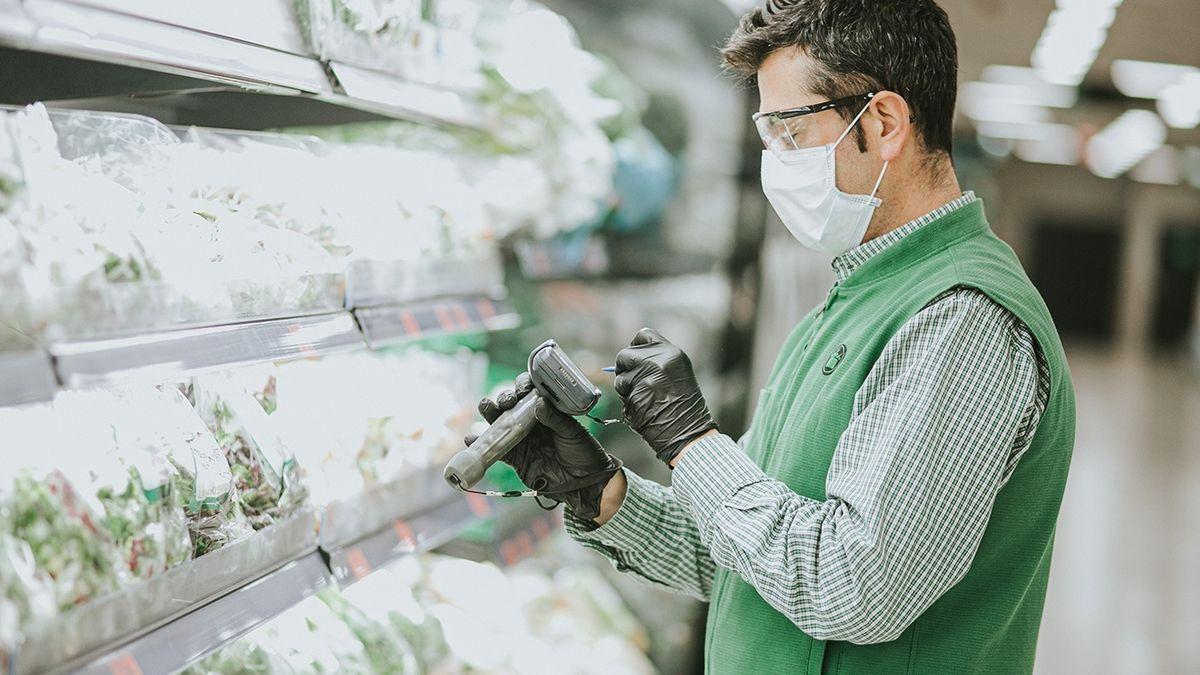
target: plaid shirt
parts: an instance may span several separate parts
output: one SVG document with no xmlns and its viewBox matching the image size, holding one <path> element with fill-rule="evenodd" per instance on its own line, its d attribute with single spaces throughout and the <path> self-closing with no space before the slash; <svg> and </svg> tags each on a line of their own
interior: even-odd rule
<svg viewBox="0 0 1200 675">
<path fill-rule="evenodd" d="M 932 603 L 966 574 L 987 524 L 994 499 L 1029 446 L 1049 396 L 1049 373 L 1025 324 L 981 292 L 963 288 L 948 291 L 931 302 L 892 337 L 856 395 L 850 425 L 840 439 L 827 476 L 825 502 L 806 498 L 764 474 L 728 436 L 714 435 L 694 444 L 677 464 L 670 489 L 626 471 L 629 490 L 614 518 L 598 528 L 566 513 L 566 527 L 571 537 L 609 558 L 617 568 L 653 584 L 707 600 L 716 564 L 733 571 L 753 586 L 765 600 L 813 638 L 867 643 L 893 640 Z M 917 229 L 976 199 L 970 192 L 937 210 L 839 256 L 832 263 L 839 284 L 865 261 Z"/>
</svg>

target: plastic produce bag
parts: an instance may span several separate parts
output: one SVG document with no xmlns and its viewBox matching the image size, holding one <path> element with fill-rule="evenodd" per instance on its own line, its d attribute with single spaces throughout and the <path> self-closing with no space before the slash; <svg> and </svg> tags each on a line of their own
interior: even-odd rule
<svg viewBox="0 0 1200 675">
<path fill-rule="evenodd" d="M 271 419 L 277 408 L 276 377 L 273 367 L 267 366 L 197 377 L 192 384 L 192 401 L 223 451 L 233 474 L 242 509 L 252 527 L 257 530 L 291 515 L 307 502 L 308 491 L 301 479 L 300 468 L 279 430 L 279 424 Z"/>
<path fill-rule="evenodd" d="M 415 674 L 424 672 L 421 668 L 413 648 L 386 622 L 376 622 L 356 606 L 352 604 L 335 589 L 329 588 L 319 592 L 318 596 L 335 615 L 339 617 L 362 644 L 372 669 L 377 673 Z"/>
<path fill-rule="evenodd" d="M 147 417 L 145 408 L 127 392 L 100 391 L 60 393 L 54 404 L 56 417 L 66 440 L 54 460 L 87 495 L 97 513 L 101 514 L 101 523 L 120 553 L 125 566 L 135 578 L 147 578 L 189 559 L 192 552 L 183 508 L 172 496 L 174 470 L 168 458 L 168 439 L 157 418 Z"/>
<path fill-rule="evenodd" d="M 173 501 L 185 511 L 194 556 L 200 556 L 249 535 L 253 531 L 243 514 L 232 472 L 222 450 L 195 410 L 175 386 L 154 387 L 136 401 L 145 416 L 159 421 L 158 429 L 165 435 L 163 442 L 168 452 L 167 458 L 173 469 L 171 494 Z"/>
<path fill-rule="evenodd" d="M 20 627 L 49 619 L 55 614 L 56 610 L 53 582 L 45 573 L 37 569 L 32 551 L 25 542 L 8 534 L 9 525 L 5 520 L 5 508 L 0 504 L 0 657 L 5 653 L 12 654 L 21 641 Z M 4 660 L 0 658 L 0 666 Z"/>
<path fill-rule="evenodd" d="M 343 592 L 342 597 L 361 612 L 368 619 L 377 624 L 388 626 L 414 650 L 420 672 L 454 672 L 462 668 L 452 658 L 440 622 L 419 603 L 412 590 L 421 577 L 420 564 L 416 557 L 406 557 L 386 569 L 377 570 Z"/>
</svg>

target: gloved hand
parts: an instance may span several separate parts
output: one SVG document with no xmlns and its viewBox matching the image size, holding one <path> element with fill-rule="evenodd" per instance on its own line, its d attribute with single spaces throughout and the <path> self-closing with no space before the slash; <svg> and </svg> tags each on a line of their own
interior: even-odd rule
<svg viewBox="0 0 1200 675">
<path fill-rule="evenodd" d="M 620 460 L 606 453 L 598 441 L 575 419 L 561 412 L 543 400 L 536 406 L 535 415 L 539 423 L 529 434 L 504 457 L 503 461 L 513 466 L 521 480 L 530 488 L 555 500 L 567 503 L 578 517 L 589 520 L 599 516 L 601 498 L 605 485 L 621 466 Z M 494 401 L 484 397 L 477 408 L 488 424 L 492 423 L 505 411 L 510 409 L 534 388 L 528 373 L 523 373 L 515 379 L 515 389 L 502 392 Z M 476 436 L 468 436 L 463 442 L 468 446 L 475 441 Z"/>
<path fill-rule="evenodd" d="M 685 353 L 652 328 L 642 328 L 635 336 L 627 348 L 618 353 L 615 363 L 617 374 L 613 386 L 623 401 L 625 422 L 643 437 L 659 459 L 670 465 L 675 456 L 692 441 L 717 426 L 708 409 L 695 377 L 691 363 Z"/>
</svg>

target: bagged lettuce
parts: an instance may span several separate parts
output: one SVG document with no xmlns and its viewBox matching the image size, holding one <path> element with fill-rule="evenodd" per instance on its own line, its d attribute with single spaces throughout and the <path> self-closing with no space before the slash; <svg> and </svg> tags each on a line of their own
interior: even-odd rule
<svg viewBox="0 0 1200 675">
<path fill-rule="evenodd" d="M 195 407 L 215 437 L 228 462 L 233 474 L 240 504 L 250 524 L 256 531 L 293 514 L 307 503 L 308 491 L 301 478 L 300 468 L 271 415 L 277 410 L 276 379 L 273 365 L 197 377 L 191 384 L 191 397 Z"/>
<path fill-rule="evenodd" d="M 420 667 L 413 649 L 388 623 L 375 621 L 333 588 L 327 588 L 318 593 L 317 597 L 337 616 L 341 619 L 363 646 L 372 670 L 379 673 L 414 674 L 425 672 Z"/>
<path fill-rule="evenodd" d="M 233 474 L 220 447 L 197 413 L 178 388 L 171 386 L 155 387 L 137 401 L 146 416 L 160 420 L 158 428 L 164 434 L 168 460 L 172 469 L 171 500 L 186 513 L 188 531 L 194 556 L 199 556 L 249 535 L 253 531 L 242 510 Z"/>
<path fill-rule="evenodd" d="M 134 578 L 149 578 L 191 558 L 192 551 L 183 507 L 172 497 L 173 477 L 177 472 L 169 460 L 172 431 L 160 417 L 146 414 L 155 410 L 148 400 L 159 390 L 152 387 L 113 391 L 65 392 L 55 400 L 55 415 L 69 440 L 54 460 L 87 495 L 101 519 L 102 526 L 117 547 L 125 567 Z"/>
</svg>

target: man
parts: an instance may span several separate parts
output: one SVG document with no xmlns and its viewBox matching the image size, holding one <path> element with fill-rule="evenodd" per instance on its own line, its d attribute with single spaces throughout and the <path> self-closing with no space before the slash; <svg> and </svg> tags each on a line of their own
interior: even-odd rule
<svg viewBox="0 0 1200 675">
<path fill-rule="evenodd" d="M 762 187 L 785 225 L 803 244 L 831 255 L 837 281 L 824 302 L 798 324 L 781 351 L 748 432 L 738 444 L 718 432 L 685 355 L 656 331 L 643 328 L 617 357 L 616 387 L 628 422 L 674 472 L 669 489 L 624 470 L 574 420 L 547 408 L 538 413 L 543 425 L 507 458 L 527 484 L 566 503 L 565 523 L 571 536 L 611 559 L 619 570 L 710 602 L 705 667 L 715 673 L 768 672 L 1031 672 L 1054 534 L 1074 438 L 1074 399 L 1066 361 L 1049 312 L 1012 253 L 989 229 L 979 200 L 959 188 L 950 157 L 957 64 L 955 38 L 944 12 L 930 0 L 799 0 L 771 3 L 746 15 L 722 51 L 729 68 L 755 78 L 762 102 L 754 123 L 764 141 Z M 489 422 L 529 391 L 528 377 L 521 377 L 515 390 L 479 406 Z"/>
</svg>

